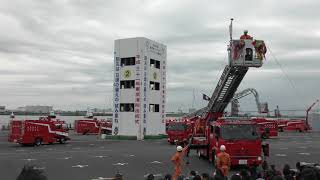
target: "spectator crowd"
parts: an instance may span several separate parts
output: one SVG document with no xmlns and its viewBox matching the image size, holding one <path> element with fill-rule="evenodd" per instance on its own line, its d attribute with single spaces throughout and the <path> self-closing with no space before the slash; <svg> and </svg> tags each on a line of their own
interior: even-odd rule
<svg viewBox="0 0 320 180">
<path fill-rule="evenodd" d="M 231 175 L 230 177 L 225 177 L 222 171 L 218 168 L 212 173 L 197 173 L 196 171 L 192 171 L 187 175 L 181 175 L 175 180 L 238 180 L 320 180 L 320 165 L 313 163 L 296 162 L 296 168 L 292 168 L 287 164 L 284 165 L 281 171 L 276 168 L 274 164 L 269 166 L 265 161 L 261 167 L 253 167 L 241 169 L 239 173 Z M 19 175 L 15 180 L 48 180 L 44 174 L 42 170 L 37 169 L 31 166 L 25 166 Z M 149 180 L 174 180 L 172 175 L 168 174 L 162 177 L 156 177 L 152 174 L 150 174 L 144 179 Z M 124 177 L 121 173 L 117 173 L 112 179 L 117 180 L 130 180 L 130 177 Z"/>
</svg>

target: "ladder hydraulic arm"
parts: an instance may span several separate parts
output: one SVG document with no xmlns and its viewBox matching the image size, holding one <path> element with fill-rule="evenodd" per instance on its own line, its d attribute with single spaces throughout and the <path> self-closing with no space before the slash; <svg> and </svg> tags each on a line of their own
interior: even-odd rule
<svg viewBox="0 0 320 180">
<path fill-rule="evenodd" d="M 248 70 L 248 67 L 234 66 L 231 67 L 227 65 L 224 70 L 212 95 L 207 106 L 201 116 L 205 117 L 210 113 L 220 113 L 222 114 L 235 93 L 237 89 Z"/>
</svg>

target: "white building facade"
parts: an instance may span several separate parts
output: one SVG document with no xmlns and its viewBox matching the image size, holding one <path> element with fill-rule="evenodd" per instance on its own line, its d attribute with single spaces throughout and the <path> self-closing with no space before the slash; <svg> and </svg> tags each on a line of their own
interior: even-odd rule
<svg viewBox="0 0 320 180">
<path fill-rule="evenodd" d="M 166 84 L 166 77 L 167 61 L 166 46 L 143 37 L 139 37 L 133 38 L 115 40 L 114 53 L 114 95 L 113 118 L 113 135 L 137 136 L 137 139 L 143 139 L 145 135 L 157 135 L 165 133 Z"/>
</svg>

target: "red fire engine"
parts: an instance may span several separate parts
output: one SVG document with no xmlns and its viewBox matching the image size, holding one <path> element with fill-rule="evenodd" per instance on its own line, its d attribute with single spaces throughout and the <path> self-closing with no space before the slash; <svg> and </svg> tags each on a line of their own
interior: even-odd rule
<svg viewBox="0 0 320 180">
<path fill-rule="evenodd" d="M 306 119 L 286 119 L 282 118 L 278 119 L 273 119 L 278 125 L 278 130 L 281 132 L 285 131 L 289 131 L 306 132 L 312 130 L 312 128 L 310 124 L 309 123 L 309 113 L 314 106 L 320 101 L 318 100 L 316 100 L 311 106 L 307 108 L 306 113 Z M 279 112 L 279 109 L 277 107 L 277 112 Z M 277 113 L 279 114 L 281 113 Z"/>
<path fill-rule="evenodd" d="M 289 131 L 306 132 L 310 130 L 311 130 L 311 128 L 307 122 L 303 119 L 286 119 L 280 118 L 282 119 L 273 119 L 273 121 L 277 123 L 278 127 L 278 131 L 280 132 Z"/>
<path fill-rule="evenodd" d="M 220 146 L 225 144 L 227 151 L 231 157 L 231 165 L 235 166 L 238 165 L 258 165 L 262 163 L 263 159 L 262 151 L 263 145 L 257 130 L 257 124 L 250 120 L 227 120 L 223 118 L 219 118 L 218 120 L 211 122 L 207 130 L 206 134 L 209 134 L 208 138 L 204 136 L 194 137 L 193 140 L 193 144 L 199 147 L 197 151 L 199 157 L 205 157 L 209 159 L 213 164 L 215 163 L 217 154 L 220 153 Z"/>
<path fill-rule="evenodd" d="M 284 131 L 293 131 L 302 132 L 306 132 L 310 130 L 311 130 L 311 128 L 308 123 L 304 120 L 291 120 L 287 122 L 285 128 L 284 126 Z"/>
<path fill-rule="evenodd" d="M 272 137 L 277 137 L 278 135 L 278 124 L 274 121 L 263 118 L 252 118 L 251 121 L 255 122 L 257 124 L 259 131 L 260 136 L 265 139 Z"/>
<path fill-rule="evenodd" d="M 250 67 L 262 67 L 265 51 L 265 45 L 263 41 L 259 40 L 245 39 L 247 40 L 235 40 L 230 37 L 230 44 L 228 47 L 228 53 L 229 65 L 226 66 L 223 72 L 211 97 L 208 97 L 209 101 L 207 106 L 191 114 L 187 115 L 187 118 L 194 120 L 196 122 L 195 126 L 195 130 L 191 139 L 190 149 L 197 149 L 199 156 L 204 156 L 211 161 L 215 163 L 217 153 L 219 153 L 220 145 L 226 145 L 226 152 L 230 154 L 232 165 L 244 164 L 249 165 L 255 164 L 259 165 L 263 159 L 263 155 L 268 155 L 268 145 L 262 145 L 262 141 L 257 132 L 257 128 L 256 123 L 250 120 L 246 121 L 228 120 L 221 119 L 228 104 L 233 97 L 242 80 Z"/>
<path fill-rule="evenodd" d="M 167 128 L 168 142 L 171 144 L 183 144 L 188 142 L 193 133 L 194 126 L 194 122 L 193 122 L 188 119 L 184 118 L 185 119 L 179 120 L 169 121 L 168 124 Z"/>
<path fill-rule="evenodd" d="M 86 117 L 86 119 L 80 120 L 75 120 L 75 125 L 74 125 L 76 133 L 85 135 L 86 134 L 110 134 L 112 131 L 112 122 L 103 119 L 99 120 L 96 118 L 94 118 L 92 113 L 88 113 L 88 114 Z"/>
<path fill-rule="evenodd" d="M 8 138 L 9 142 L 13 142 L 18 143 L 24 145 L 32 144 L 38 146 L 42 144 L 51 144 L 56 142 L 63 143 L 70 139 L 68 135 L 68 131 L 67 124 L 63 121 L 57 119 L 53 119 L 49 117 L 44 118 L 40 118 L 39 120 L 12 120 L 10 124 L 11 130 Z"/>
</svg>

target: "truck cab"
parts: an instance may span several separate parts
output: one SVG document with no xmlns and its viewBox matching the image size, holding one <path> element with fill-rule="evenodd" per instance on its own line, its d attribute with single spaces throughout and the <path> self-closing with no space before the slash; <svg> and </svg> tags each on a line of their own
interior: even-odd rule
<svg viewBox="0 0 320 180">
<path fill-rule="evenodd" d="M 168 124 L 167 132 L 168 136 L 168 142 L 171 144 L 176 144 L 174 143 L 182 144 L 187 142 L 192 135 L 193 131 L 193 123 L 190 122 L 186 120 L 184 121 L 179 121 L 175 122 L 173 121 Z"/>
<path fill-rule="evenodd" d="M 263 160 L 263 148 L 267 145 L 262 145 L 262 141 L 260 137 L 258 131 L 258 125 L 250 120 L 232 120 L 218 119 L 217 121 L 211 122 L 209 126 L 207 126 L 207 138 L 203 137 L 194 137 L 193 143 L 198 145 L 198 153 L 199 157 L 206 157 L 215 165 L 217 156 L 220 152 L 220 146 L 225 144 L 226 148 L 226 152 L 230 155 L 231 159 L 231 166 L 244 165 L 252 166 L 255 165 L 260 165 Z"/>
</svg>

